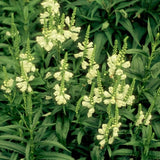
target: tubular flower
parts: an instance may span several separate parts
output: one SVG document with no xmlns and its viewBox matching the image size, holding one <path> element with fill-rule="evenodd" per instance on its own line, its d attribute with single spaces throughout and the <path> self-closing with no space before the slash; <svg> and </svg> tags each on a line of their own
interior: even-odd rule
<svg viewBox="0 0 160 160">
<path fill-rule="evenodd" d="M 142 124 L 142 122 L 144 118 L 143 110 L 142 112 L 141 110 L 138 118 L 135 124 L 136 126 L 140 126 L 138 125 Z"/>
<path fill-rule="evenodd" d="M 34 77 L 32 74 L 29 78 L 28 76 L 26 80 L 26 78 L 22 76 L 20 77 L 16 77 L 16 83 L 17 81 L 16 85 L 20 90 L 22 92 L 26 92 L 24 91 L 31 92 L 32 92 L 32 89 L 29 83 L 28 82 L 33 80 L 34 78 Z"/>
<path fill-rule="evenodd" d="M 108 59 L 107 63 L 109 67 L 109 74 L 110 78 L 114 78 L 115 75 L 122 76 L 122 79 L 125 79 L 126 76 L 123 74 L 123 70 L 120 68 L 129 68 L 130 66 L 130 62 L 128 61 L 124 62 L 124 60 L 121 60 L 121 55 L 113 54 L 115 55 L 110 56 Z"/>
<path fill-rule="evenodd" d="M 1 85 L 1 89 L 5 91 L 7 93 L 11 93 L 14 81 L 13 79 L 9 79 L 4 81 L 2 87 Z"/>
<path fill-rule="evenodd" d="M 81 28 L 79 27 L 74 26 L 75 16 L 76 9 L 75 11 L 74 11 L 70 21 L 70 17 L 66 16 L 66 18 L 64 14 L 61 15 L 60 10 L 59 11 L 60 6 L 58 2 L 55 0 L 45 0 L 45 1 L 41 3 L 42 7 L 44 8 L 44 12 L 40 14 L 40 22 L 43 26 L 42 36 L 37 36 L 36 39 L 37 43 L 43 48 L 47 51 L 51 51 L 53 48 L 53 47 L 57 46 L 62 47 L 62 45 L 60 46 L 60 44 L 64 43 L 66 40 L 71 39 L 75 42 L 78 38 Z M 60 21 L 58 20 L 59 18 L 60 20 Z"/>
<path fill-rule="evenodd" d="M 55 94 L 55 99 L 58 105 L 66 104 L 68 102 L 66 101 L 70 99 L 70 95 L 66 94 L 65 95 L 66 88 L 63 88 L 58 85 L 60 84 L 56 84 L 54 88 L 55 89 L 54 96 Z"/>
<path fill-rule="evenodd" d="M 96 77 L 97 77 L 97 71 L 99 67 L 99 66 L 100 65 L 96 64 L 91 67 L 86 75 L 88 84 L 91 84 L 93 79 Z"/>
<path fill-rule="evenodd" d="M 98 129 L 99 136 L 98 134 L 97 136 L 97 140 L 100 140 L 99 145 L 100 143 L 101 148 L 103 148 L 105 146 L 106 142 L 106 137 L 108 137 L 107 129 L 107 127 L 108 129 L 107 124 L 102 124 L 102 128 Z"/>
<path fill-rule="evenodd" d="M 92 102 L 90 97 L 86 96 L 84 96 L 84 101 L 82 101 L 82 105 L 88 108 L 89 108 L 88 115 L 87 113 L 88 118 L 91 117 L 92 117 L 92 115 L 95 111 L 94 107 L 94 103 Z"/>
<path fill-rule="evenodd" d="M 113 87 L 109 87 L 109 91 L 104 91 L 104 97 L 106 97 L 105 101 L 104 99 L 104 104 L 116 104 L 119 108 L 123 106 L 130 105 L 132 105 L 133 101 L 134 101 L 135 97 L 134 95 L 129 95 L 128 97 L 129 88 L 130 86 L 128 84 L 122 87 L 122 85 L 119 84 L 117 88 L 116 87 L 116 91 L 115 94 L 113 90 L 115 89 Z M 126 98 L 127 96 L 127 100 Z M 122 88 L 122 91 L 121 89 Z"/>
</svg>

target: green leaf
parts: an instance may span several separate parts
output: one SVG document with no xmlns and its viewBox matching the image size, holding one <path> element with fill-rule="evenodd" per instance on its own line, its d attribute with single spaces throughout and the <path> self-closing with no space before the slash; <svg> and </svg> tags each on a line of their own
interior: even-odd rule
<svg viewBox="0 0 160 160">
<path fill-rule="evenodd" d="M 10 160 L 17 160 L 18 156 L 18 154 L 14 152 L 14 154 L 13 152 L 10 158 Z"/>
<path fill-rule="evenodd" d="M 160 138 L 160 131 L 159 127 L 160 125 L 160 121 L 153 121 L 152 124 L 153 129 L 155 133 L 158 138 L 159 140 Z"/>
<path fill-rule="evenodd" d="M 95 60 L 98 64 L 102 62 L 104 60 L 105 56 L 101 54 L 101 52 L 104 46 L 107 41 L 107 39 L 104 33 L 102 32 L 98 32 L 100 33 L 95 33 L 94 38 L 94 43 L 96 47 L 95 56 Z"/>
<path fill-rule="evenodd" d="M 116 10 L 123 9 L 126 7 L 129 7 L 138 1 L 140 0 L 131 0 L 133 1 L 128 1 L 120 3 L 116 8 Z"/>
<path fill-rule="evenodd" d="M 145 57 L 148 57 L 149 56 L 148 53 L 140 49 L 128 49 L 126 52 L 126 54 L 137 54 L 141 55 Z"/>
<path fill-rule="evenodd" d="M 137 35 L 134 29 L 133 28 L 132 23 L 127 19 L 122 19 L 124 20 L 120 20 L 119 23 L 131 34 L 136 43 L 140 46 L 139 39 L 138 40 Z"/>
<path fill-rule="evenodd" d="M 0 6 L 8 6 L 8 4 L 6 2 L 0 1 Z"/>
<path fill-rule="evenodd" d="M 70 125 L 69 120 L 68 118 L 64 116 L 65 117 L 61 117 L 61 115 L 58 115 L 56 123 L 56 133 L 62 142 L 65 143 L 66 141 L 66 140 L 68 133 Z"/>
<path fill-rule="evenodd" d="M 9 45 L 4 43 L 0 43 L 0 48 L 5 48 L 9 47 Z M 2 58 L 3 58 L 3 57 L 2 56 Z"/>
<path fill-rule="evenodd" d="M 131 141 L 124 144 L 124 145 L 131 146 L 141 146 L 141 143 L 135 140 L 131 140 Z"/>
<path fill-rule="evenodd" d="M 158 159 L 156 160 L 160 159 L 160 151 L 150 151 L 149 154 L 148 158 L 149 157 L 151 159 Z"/>
<path fill-rule="evenodd" d="M 148 24 L 147 27 L 149 38 L 152 44 L 154 41 L 154 40 L 151 27 L 149 18 L 148 20 Z"/>
<path fill-rule="evenodd" d="M 152 66 L 151 69 L 151 74 L 153 78 L 157 78 L 157 77 L 160 73 L 160 62 L 158 62 Z"/>
<path fill-rule="evenodd" d="M 45 159 L 50 160 L 73 160 L 75 159 L 70 156 L 66 154 L 54 152 L 40 152 L 38 158 L 38 159 L 42 159 L 47 160 Z"/>
<path fill-rule="evenodd" d="M 29 159 L 30 155 L 30 146 L 31 148 L 30 140 L 27 144 L 25 151 L 25 156 L 26 160 L 31 160 Z"/>
<path fill-rule="evenodd" d="M 119 149 L 117 150 L 116 150 L 112 152 L 112 156 L 130 156 L 134 155 L 133 152 L 133 150 L 129 149 Z"/>
<path fill-rule="evenodd" d="M 44 140 L 46 141 L 42 141 L 38 143 L 39 145 L 44 146 L 49 146 L 53 147 L 53 146 L 64 150 L 68 152 L 70 152 L 65 146 L 60 143 L 56 141 L 52 141 Z"/>
<path fill-rule="evenodd" d="M 112 28 L 109 27 L 105 32 L 104 32 L 106 36 L 109 41 L 110 45 L 113 46 L 112 37 L 113 32 L 114 32 Z"/>
<path fill-rule="evenodd" d="M 7 141 L 4 141 L 0 140 L 0 148 L 11 150 L 12 150 L 19 153 L 24 154 L 25 153 L 25 149 L 24 146 L 11 142 Z"/>
<path fill-rule="evenodd" d="M 66 140 L 69 130 L 70 126 L 70 123 L 68 117 L 64 117 L 63 124 L 62 132 L 63 138 L 66 142 Z"/>
<path fill-rule="evenodd" d="M 135 73 L 141 77 L 143 77 L 144 73 L 144 69 L 145 69 L 144 65 L 144 61 L 142 60 L 141 56 L 137 55 L 135 55 L 132 60 L 131 65 L 131 71 Z"/>
<path fill-rule="evenodd" d="M 102 158 L 101 153 L 101 151 L 99 146 L 94 146 L 94 147 L 90 154 L 91 155 L 91 159 L 94 160 L 104 160 L 104 155 Z"/>
<path fill-rule="evenodd" d="M 81 142 L 81 141 L 84 134 L 83 130 L 80 130 L 78 133 L 77 137 L 77 141 L 80 146 Z"/>
<path fill-rule="evenodd" d="M 26 142 L 26 140 L 18 136 L 14 135 L 4 134 L 6 135 L 1 135 L 0 138 L 2 140 L 6 139 L 13 140 L 17 141 Z"/>
<path fill-rule="evenodd" d="M 0 56 L 0 65 L 1 65 L 4 64 L 2 65 L 14 66 L 14 62 L 11 57 L 7 56 Z"/>
<path fill-rule="evenodd" d="M 10 158 L 6 156 L 1 154 L 0 152 L 0 159 L 3 160 L 10 160 L 12 159 L 8 159 Z"/>
</svg>

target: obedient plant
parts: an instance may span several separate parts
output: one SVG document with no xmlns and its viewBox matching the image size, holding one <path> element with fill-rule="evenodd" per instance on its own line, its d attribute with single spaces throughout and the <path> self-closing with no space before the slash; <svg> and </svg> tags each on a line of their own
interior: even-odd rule
<svg viewBox="0 0 160 160">
<path fill-rule="evenodd" d="M 25 32 L 25 38 L 23 38 L 23 34 L 16 23 L 18 19 L 16 14 L 11 14 L 10 23 L 12 27 L 5 32 L 6 41 L 9 42 L 7 56 L 11 63 L 11 67 L 2 61 L 2 66 L 1 89 L 2 99 L 0 96 L 1 109 L 2 111 L 0 119 L 0 159 L 22 159 L 29 160 L 52 159 L 60 160 L 89 159 L 97 160 L 114 159 L 139 159 L 143 160 L 152 159 L 158 159 L 160 154 L 158 150 L 160 146 L 158 138 L 160 136 L 157 123 L 155 121 L 159 120 L 156 107 L 159 99 L 159 85 L 156 86 L 153 93 L 148 93 L 147 86 L 153 86 L 159 79 L 159 72 L 154 71 L 160 66 L 155 54 L 159 51 L 159 33 L 154 40 L 149 21 L 148 22 L 149 37 L 152 41 L 151 48 L 151 54 L 144 57 L 127 55 L 132 52 L 127 49 L 127 41 L 131 37 L 124 38 L 122 48 L 120 39 L 116 40 L 113 46 L 113 51 L 106 50 L 101 65 L 97 59 L 97 50 L 102 50 L 98 44 L 90 37 L 90 33 L 93 32 L 92 24 L 85 29 L 77 26 L 76 21 L 76 7 L 71 15 L 65 15 L 62 11 L 60 5 L 60 1 L 52 0 L 41 1 L 42 11 L 39 16 L 40 24 L 42 28 L 35 36 L 33 41 L 29 33 Z M 24 15 L 30 14 L 29 8 L 34 6 L 33 2 L 26 1 L 22 4 L 25 6 Z M 140 70 L 145 70 L 144 79 L 138 78 L 136 67 L 140 66 Z M 150 106 L 142 100 L 143 95 L 149 98 Z M 127 19 L 127 14 L 123 9 L 119 11 Z M 30 21 L 29 16 L 25 16 L 25 23 Z M 155 78 L 151 85 L 148 81 L 152 81 L 151 77 Z M 0 5 L 7 5 L 0 1 Z M 101 29 L 105 30 L 105 23 Z M 97 3 L 101 4 L 100 0 L 95 2 Z M 120 6 L 119 2 L 113 2 Z M 145 68 L 141 67 L 144 62 Z M 112 11 L 106 10 L 108 14 Z M 153 64 L 155 60 L 157 63 Z"/>
</svg>

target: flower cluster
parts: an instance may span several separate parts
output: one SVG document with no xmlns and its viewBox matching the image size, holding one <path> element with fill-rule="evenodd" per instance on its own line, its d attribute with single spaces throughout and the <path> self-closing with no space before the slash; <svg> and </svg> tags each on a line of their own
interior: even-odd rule
<svg viewBox="0 0 160 160">
<path fill-rule="evenodd" d="M 70 99 L 70 95 L 66 94 L 65 93 L 66 89 L 65 86 L 65 81 L 69 81 L 69 80 L 73 75 L 73 73 L 72 73 L 68 71 L 67 72 L 68 66 L 67 61 L 68 55 L 66 52 L 64 59 L 61 60 L 60 67 L 60 71 L 55 73 L 54 76 L 59 82 L 60 80 L 60 84 L 56 84 L 54 88 L 55 92 L 54 93 L 55 99 L 58 105 L 65 104 L 68 102 L 66 101 Z"/>
<path fill-rule="evenodd" d="M 98 129 L 98 133 L 100 134 L 97 135 L 97 139 L 101 141 L 99 143 L 102 149 L 104 147 L 106 143 L 111 144 L 112 144 L 115 138 L 118 137 L 119 127 L 120 129 L 121 123 L 112 124 L 111 126 L 110 122 L 107 124 L 102 124 L 102 128 Z"/>
<path fill-rule="evenodd" d="M 110 55 L 107 61 L 107 63 L 109 67 L 109 77 L 113 79 L 117 78 L 117 76 L 122 80 L 126 79 L 126 74 L 124 74 L 123 70 L 130 67 L 130 61 L 125 61 L 125 55 L 127 47 L 127 41 L 128 37 L 127 36 L 124 40 L 124 43 L 122 48 L 119 52 L 119 54 L 117 50 L 118 44 L 117 40 L 116 39 L 114 47 L 113 49 L 113 53 L 111 57 Z"/>
<path fill-rule="evenodd" d="M 102 98 L 101 94 L 99 90 L 99 88 L 95 88 L 94 86 L 96 85 L 93 83 L 91 89 L 90 94 L 89 96 L 85 95 L 82 102 L 82 106 L 84 106 L 88 108 L 89 110 L 87 115 L 88 117 L 88 118 L 93 116 L 91 115 L 95 112 L 95 108 L 94 107 L 96 103 L 100 103 L 102 102 Z"/>
<path fill-rule="evenodd" d="M 67 15 L 66 19 L 64 15 L 61 16 L 61 22 L 59 22 L 60 13 L 59 8 L 60 6 L 58 2 L 54 0 L 49 0 L 42 2 L 41 4 L 43 7 L 45 11 L 43 11 L 45 12 L 40 14 L 40 21 L 42 25 L 43 23 L 43 35 L 41 36 L 37 36 L 36 39 L 39 45 L 47 51 L 50 51 L 52 48 L 60 43 L 62 44 L 66 40 L 71 38 L 75 42 L 78 38 L 79 33 L 81 28 L 79 27 L 75 27 L 74 25 L 75 19 L 74 21 L 76 10 L 73 12 L 71 20 Z M 66 29 L 67 28 L 69 29 Z"/>
<path fill-rule="evenodd" d="M 11 79 L 5 80 L 4 79 L 3 86 L 2 84 L 1 89 L 5 91 L 5 93 L 9 94 L 10 93 L 11 93 L 14 82 L 14 80 L 10 78 Z"/>
<path fill-rule="evenodd" d="M 145 116 L 144 117 L 143 111 L 140 111 L 138 119 L 136 121 L 135 125 L 138 126 L 141 124 L 142 124 L 142 122 Z"/>
<path fill-rule="evenodd" d="M 29 83 L 31 81 L 35 78 L 33 74 L 36 70 L 36 68 L 34 64 L 31 62 L 35 59 L 34 58 L 32 55 L 28 54 L 21 53 L 19 56 L 20 63 L 21 69 L 21 76 L 17 77 L 16 78 L 16 83 L 17 81 L 16 85 L 20 90 L 22 92 L 32 92 L 32 89 Z"/>
<path fill-rule="evenodd" d="M 135 123 L 135 126 L 138 126 L 144 123 L 144 125 L 149 125 L 150 123 L 150 119 L 151 121 L 152 116 L 150 112 L 150 108 L 153 106 L 151 104 L 151 107 L 150 107 L 148 112 L 147 112 L 145 116 L 144 113 L 143 113 L 141 104 L 139 104 L 139 108 L 137 109 L 139 109 L 137 114 L 136 117 L 137 119 Z"/>
<path fill-rule="evenodd" d="M 132 105 L 133 101 L 134 101 L 135 97 L 134 95 L 129 94 L 130 90 L 130 86 L 128 84 L 124 85 L 119 84 L 114 92 L 114 87 L 109 87 L 108 91 L 104 91 L 104 96 L 106 99 L 104 100 L 104 104 L 111 104 L 109 103 L 117 105 L 119 108 L 123 106 L 130 105 Z"/>
<path fill-rule="evenodd" d="M 108 62 L 107 63 L 109 67 L 109 74 L 110 78 L 113 78 L 113 80 L 115 76 L 120 76 L 122 81 L 124 78 L 125 80 L 126 76 L 123 72 L 123 68 L 129 68 L 130 66 L 130 62 L 128 61 L 125 62 L 125 61 L 121 59 L 121 55 L 120 54 L 116 55 L 118 54 L 115 54 L 113 55 L 108 58 Z"/>
<path fill-rule="evenodd" d="M 65 88 L 61 85 L 60 87 L 59 84 L 57 84 L 54 86 L 55 92 L 54 93 L 55 99 L 58 105 L 66 104 L 68 102 L 66 101 L 70 99 L 70 95 L 66 94 L 65 95 L 66 88 Z"/>
<path fill-rule="evenodd" d="M 77 58 L 81 57 L 82 61 L 81 63 L 82 69 L 86 70 L 87 68 L 88 67 L 89 67 L 88 72 L 86 75 L 88 84 L 91 84 L 93 79 L 96 77 L 97 77 L 97 72 L 99 68 L 99 66 L 95 61 L 95 57 L 94 53 L 95 49 L 93 46 L 93 42 L 89 42 L 89 39 L 88 41 L 90 27 L 89 26 L 86 32 L 86 36 L 84 42 L 80 43 L 78 43 L 78 47 L 80 50 L 80 52 L 76 54 L 74 54 L 74 57 Z"/>
<path fill-rule="evenodd" d="M 54 76 L 58 81 L 61 81 L 63 77 L 65 81 L 69 81 L 69 80 L 73 75 L 73 73 L 72 73 L 68 71 L 67 72 L 68 65 L 65 61 L 65 59 L 63 59 L 62 58 L 61 63 L 60 71 L 55 73 Z"/>
<path fill-rule="evenodd" d="M 112 56 L 109 56 L 107 63 L 109 68 L 108 73 L 109 71 L 109 76 L 113 81 L 113 85 L 108 87 L 108 90 L 104 90 L 101 83 L 99 75 L 99 71 L 98 73 L 97 80 L 98 87 L 102 97 L 103 103 L 107 105 L 107 111 L 109 119 L 108 123 L 107 124 L 103 124 L 102 126 L 103 127 L 98 130 L 99 134 L 97 135 L 97 139 L 100 140 L 100 145 L 102 149 L 106 143 L 111 144 L 112 144 L 115 138 L 118 137 L 118 134 L 121 123 L 119 123 L 120 116 L 119 115 L 119 109 L 128 105 L 132 105 L 135 98 L 135 97 L 136 96 L 132 95 L 135 83 L 135 79 L 133 80 L 131 85 L 125 83 L 126 76 L 127 77 L 123 70 L 130 67 L 130 63 L 129 61 L 125 61 L 124 55 L 126 51 L 127 43 L 125 38 L 124 43 L 122 50 L 117 53 L 117 44 L 115 43 L 113 54 Z M 111 112 L 111 107 L 115 107 L 115 110 Z M 137 123 L 139 123 L 140 119 Z"/>
</svg>

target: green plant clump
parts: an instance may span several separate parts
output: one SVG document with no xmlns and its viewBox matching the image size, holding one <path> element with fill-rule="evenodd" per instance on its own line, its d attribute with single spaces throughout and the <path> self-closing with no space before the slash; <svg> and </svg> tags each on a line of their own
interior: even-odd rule
<svg viewBox="0 0 160 160">
<path fill-rule="evenodd" d="M 7 160 L 109 160 L 156 160 L 160 159 L 160 45 L 160 2 L 156 0 L 135 0 L 131 1 L 123 0 L 46 0 L 0 0 L 0 103 L 0 160 Z"/>
</svg>

